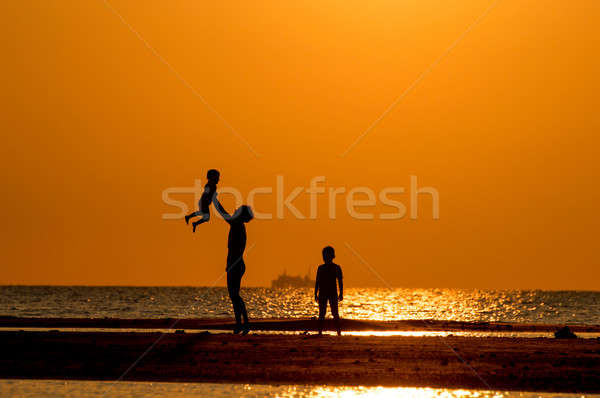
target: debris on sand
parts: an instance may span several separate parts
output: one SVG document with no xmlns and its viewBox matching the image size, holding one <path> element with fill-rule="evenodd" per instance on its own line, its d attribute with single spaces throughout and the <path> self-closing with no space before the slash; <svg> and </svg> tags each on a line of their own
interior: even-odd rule
<svg viewBox="0 0 600 398">
<path fill-rule="evenodd" d="M 555 338 L 560 339 L 571 339 L 579 337 L 576 334 L 572 332 L 568 326 L 564 326 L 558 330 L 554 333 Z"/>
</svg>

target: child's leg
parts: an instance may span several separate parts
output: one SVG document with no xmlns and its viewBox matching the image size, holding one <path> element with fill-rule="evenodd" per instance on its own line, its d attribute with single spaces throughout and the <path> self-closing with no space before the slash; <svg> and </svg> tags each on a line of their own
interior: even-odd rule
<svg viewBox="0 0 600 398">
<path fill-rule="evenodd" d="M 192 225 L 193 227 L 193 232 L 195 232 L 196 227 L 201 224 L 210 220 L 210 213 L 199 213 L 201 214 L 201 218 L 193 223 Z"/>
<path fill-rule="evenodd" d="M 329 299 L 332 315 L 334 319 L 336 327 L 337 333 L 339 335 L 341 335 L 341 328 L 338 310 L 338 301 L 337 297 L 334 296 Z"/>
<path fill-rule="evenodd" d="M 318 330 L 320 336 L 322 333 L 325 315 L 326 315 L 327 304 L 327 300 L 328 299 L 319 297 L 319 309 L 318 326 Z"/>
<path fill-rule="evenodd" d="M 201 216 L 203 213 L 200 211 L 195 211 L 185 216 L 185 221 L 187 225 L 189 223 L 189 219 L 197 216 Z"/>
</svg>

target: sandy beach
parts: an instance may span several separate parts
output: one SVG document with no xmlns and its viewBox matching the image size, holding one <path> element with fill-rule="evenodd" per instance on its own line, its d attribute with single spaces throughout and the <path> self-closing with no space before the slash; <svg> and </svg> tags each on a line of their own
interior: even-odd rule
<svg viewBox="0 0 600 398">
<path fill-rule="evenodd" d="M 52 318 L 0 316 L 0 328 L 76 328 L 159 329 L 166 329 L 171 328 L 197 330 L 232 330 L 233 322 L 230 318 L 216 319 L 175 319 L 171 318 L 153 319 L 92 318 Z M 471 322 L 432 320 L 410 320 L 388 321 L 342 319 L 342 329 L 348 331 L 483 331 L 491 332 L 495 331 L 512 332 L 553 332 L 565 325 L 492 322 Z M 250 330 L 267 331 L 313 331 L 317 327 L 316 319 L 305 318 L 285 319 L 269 318 L 267 319 L 252 319 Z M 600 333 L 600 325 L 576 325 L 569 325 L 570 329 L 576 333 Z M 329 321 L 326 326 L 333 330 L 332 325 Z"/>
<path fill-rule="evenodd" d="M 210 382 L 274 383 L 352 385 L 415 386 L 504 390 L 582 392 L 600 393 L 600 339 L 511 338 L 435 337 L 316 336 L 312 335 L 252 334 L 245 336 L 211 332 L 189 333 L 124 332 L 2 331 L 0 335 L 0 378 L 118 380 L 150 346 L 154 347 L 125 375 L 124 380 Z"/>
</svg>

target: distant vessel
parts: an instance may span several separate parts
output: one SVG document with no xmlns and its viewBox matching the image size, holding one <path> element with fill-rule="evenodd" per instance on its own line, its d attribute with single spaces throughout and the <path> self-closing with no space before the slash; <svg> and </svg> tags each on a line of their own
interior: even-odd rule
<svg viewBox="0 0 600 398">
<path fill-rule="evenodd" d="M 308 272 L 304 277 L 287 275 L 285 269 L 283 274 L 279 275 L 277 279 L 271 281 L 271 288 L 291 288 L 289 287 L 297 288 L 314 287 L 315 281 L 308 276 Z"/>
</svg>

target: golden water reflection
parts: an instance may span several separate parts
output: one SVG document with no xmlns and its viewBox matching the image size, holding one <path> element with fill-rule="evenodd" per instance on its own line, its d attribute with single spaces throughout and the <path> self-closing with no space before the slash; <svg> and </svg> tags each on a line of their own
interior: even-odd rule
<svg viewBox="0 0 600 398">
<path fill-rule="evenodd" d="M 380 387 L 317 387 L 310 391 L 308 395 L 299 395 L 303 397 L 319 397 L 332 398 L 337 397 L 341 398 L 362 397 L 367 397 L 384 398 L 391 397 L 432 398 L 460 398 L 467 397 L 488 398 L 504 397 L 503 393 L 465 390 L 456 390 L 425 388 L 414 388 L 402 387 L 398 388 Z M 292 395 L 281 395 L 282 398 L 294 396 Z"/>
<path fill-rule="evenodd" d="M 98 397 L 113 398 L 119 397 L 140 398 L 166 397 L 175 398 L 209 397 L 213 398 L 236 397 L 252 398 L 257 397 L 295 398 L 336 397 L 344 398 L 359 397 L 405 397 L 428 398 L 463 398 L 467 397 L 488 398 L 502 397 L 537 398 L 564 397 L 572 398 L 593 397 L 600 397 L 600 395 L 538 393 L 532 392 L 509 392 L 456 389 L 403 387 L 327 386 L 289 385 L 233 384 L 203 383 L 167 383 L 145 382 L 129 382 L 58 380 L 0 380 L 0 397 L 33 397 L 68 398 L 79 397 L 94 398 Z"/>
<path fill-rule="evenodd" d="M 378 320 L 431 319 L 476 322 L 504 322 L 555 323 L 576 322 L 594 324 L 600 317 L 599 292 L 589 292 L 522 290 L 434 289 L 404 288 L 387 289 L 383 288 L 349 288 L 344 291 L 344 300 L 339 307 L 342 318 Z M 318 311 L 313 299 L 311 289 L 265 289 L 244 289 L 245 299 L 253 317 L 268 317 L 295 318 L 317 315 Z"/>
<path fill-rule="evenodd" d="M 560 397 L 571 398 L 600 397 L 600 395 L 588 395 L 561 393 L 511 392 L 486 391 L 459 389 L 451 389 L 408 387 L 354 387 L 316 386 L 312 387 L 308 386 L 287 386 L 285 391 L 271 395 L 264 395 L 281 398 L 311 398 L 315 397 L 336 398 L 368 397 L 383 398 L 391 397 L 432 398 L 510 398 L 514 397 L 525 398 L 541 398 Z M 246 386 L 248 392 L 258 392 L 256 386 Z"/>
</svg>

